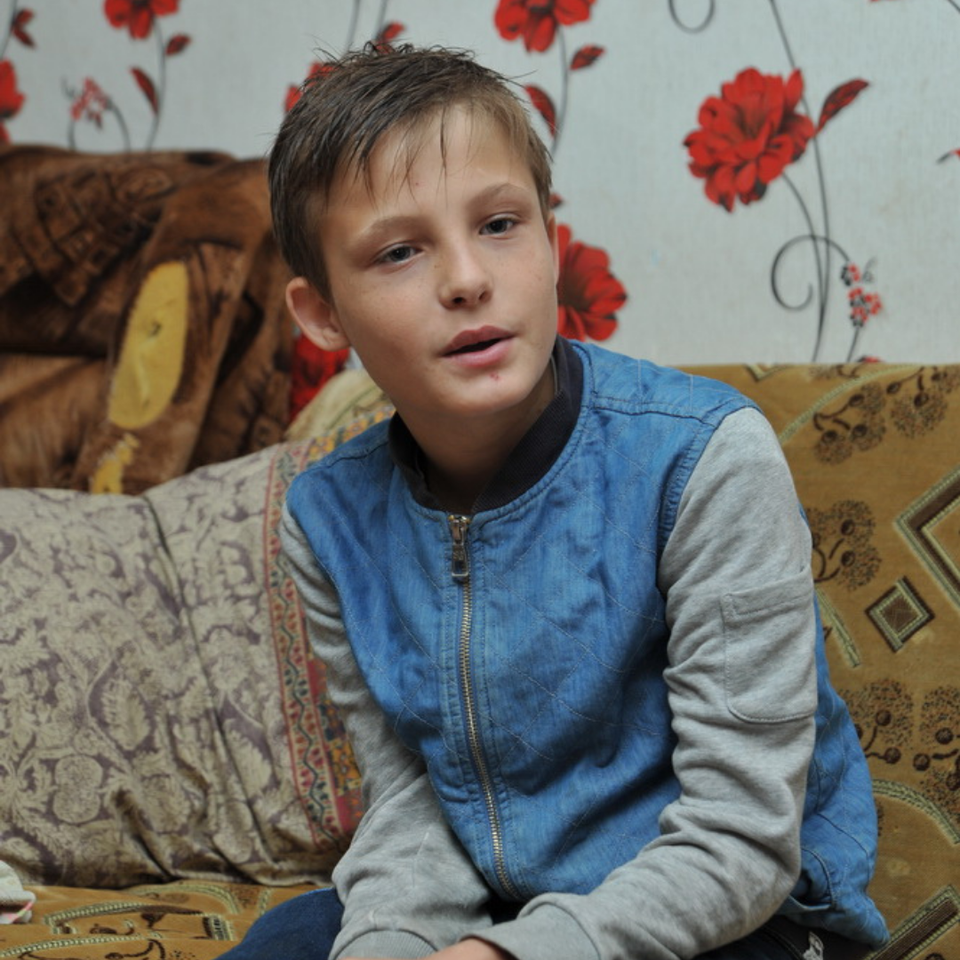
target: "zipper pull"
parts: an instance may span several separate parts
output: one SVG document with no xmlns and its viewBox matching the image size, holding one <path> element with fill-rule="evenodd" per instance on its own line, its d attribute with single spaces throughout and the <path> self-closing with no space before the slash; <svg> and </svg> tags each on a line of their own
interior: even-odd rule
<svg viewBox="0 0 960 960">
<path fill-rule="evenodd" d="M 469 565 L 466 544 L 466 534 L 471 521 L 467 516 L 450 514 L 447 518 L 453 542 L 453 548 L 451 566 L 451 574 L 453 581 L 461 583 L 466 582 L 469 578 Z"/>
</svg>

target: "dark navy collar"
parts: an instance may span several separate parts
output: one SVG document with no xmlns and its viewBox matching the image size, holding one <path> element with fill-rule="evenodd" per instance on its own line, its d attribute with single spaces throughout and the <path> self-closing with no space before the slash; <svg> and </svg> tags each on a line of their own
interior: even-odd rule
<svg viewBox="0 0 960 960">
<path fill-rule="evenodd" d="M 569 439 L 578 418 L 583 388 L 582 360 L 569 342 L 558 335 L 552 355 L 556 376 L 556 391 L 554 397 L 537 420 L 517 444 L 501 468 L 476 500 L 472 512 L 476 513 L 504 506 L 538 482 L 550 469 Z M 417 503 L 432 509 L 442 509 L 442 505 L 429 489 L 422 466 L 424 458 L 419 446 L 399 415 L 395 413 L 389 425 L 389 447 L 394 462 L 405 478 Z"/>
</svg>

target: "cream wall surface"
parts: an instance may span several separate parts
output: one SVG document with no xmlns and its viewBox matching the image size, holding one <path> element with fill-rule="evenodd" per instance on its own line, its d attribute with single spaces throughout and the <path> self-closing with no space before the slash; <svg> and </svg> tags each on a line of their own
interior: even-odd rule
<svg viewBox="0 0 960 960">
<path fill-rule="evenodd" d="M 567 333 L 603 339 L 615 349 L 668 363 L 842 361 L 868 355 L 899 361 L 960 361 L 955 275 L 960 245 L 960 119 L 954 103 L 960 71 L 960 2 L 956 0 L 281 0 L 0 0 L 0 90 L 0 141 L 54 143 L 99 152 L 152 147 L 214 149 L 249 157 L 266 154 L 290 95 L 318 60 L 370 39 L 466 47 L 527 89 L 537 126 L 554 151 L 558 221 L 565 226 L 560 325 Z"/>
</svg>

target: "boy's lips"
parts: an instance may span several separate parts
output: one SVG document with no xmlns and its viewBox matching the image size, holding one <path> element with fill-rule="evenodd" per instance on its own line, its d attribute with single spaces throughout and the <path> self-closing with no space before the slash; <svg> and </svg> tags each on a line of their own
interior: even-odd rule
<svg viewBox="0 0 960 960">
<path fill-rule="evenodd" d="M 464 331 L 449 342 L 443 351 L 443 356 L 448 356 L 478 352 L 488 348 L 498 342 L 513 337 L 510 333 L 499 328 L 488 326 L 476 329 Z"/>
</svg>

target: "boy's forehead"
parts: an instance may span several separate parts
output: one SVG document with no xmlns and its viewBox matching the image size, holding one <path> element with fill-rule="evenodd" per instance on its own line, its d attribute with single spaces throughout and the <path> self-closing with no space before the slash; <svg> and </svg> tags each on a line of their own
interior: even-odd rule
<svg viewBox="0 0 960 960">
<path fill-rule="evenodd" d="M 384 131 L 363 159 L 355 157 L 342 167 L 332 184 L 328 206 L 335 206 L 339 199 L 361 187 L 373 198 L 398 191 L 409 185 L 411 173 L 420 159 L 438 160 L 441 179 L 451 172 L 449 163 L 467 167 L 482 147 L 502 147 L 501 155 L 512 166 L 522 163 L 518 152 L 512 149 L 507 130 L 489 114 L 459 104 L 410 121 L 400 121 Z"/>
</svg>

